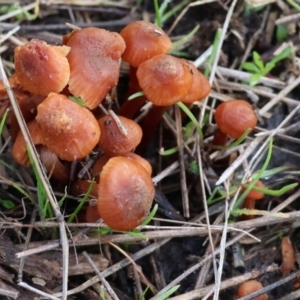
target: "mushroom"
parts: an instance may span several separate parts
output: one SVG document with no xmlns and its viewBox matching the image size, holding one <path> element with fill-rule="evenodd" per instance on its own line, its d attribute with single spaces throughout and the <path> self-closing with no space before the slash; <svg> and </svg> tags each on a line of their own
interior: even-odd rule
<svg viewBox="0 0 300 300">
<path fill-rule="evenodd" d="M 227 101 L 220 104 L 216 109 L 214 117 L 219 129 L 233 139 L 237 139 L 241 137 L 247 129 L 253 130 L 257 123 L 257 118 L 254 111 L 252 107 L 249 103 L 244 100 L 231 99 Z"/>
<path fill-rule="evenodd" d="M 263 286 L 259 281 L 255 280 L 250 280 L 243 283 L 239 286 L 238 293 L 238 298 L 240 298 L 246 296 L 263 288 Z M 268 300 L 268 295 L 266 294 L 262 294 L 262 295 L 252 298 L 252 300 Z"/>
<path fill-rule="evenodd" d="M 255 202 L 262 199 L 264 197 L 264 193 L 253 189 L 251 190 L 250 190 L 245 199 L 243 205 L 244 208 L 251 210 L 255 208 Z M 265 185 L 259 180 L 258 180 L 255 185 L 255 187 L 264 188 L 265 188 Z M 248 220 L 253 218 L 253 216 L 251 215 L 246 215 L 248 216 L 243 216 L 242 220 Z M 244 188 L 245 190 L 245 187 Z"/>
<path fill-rule="evenodd" d="M 116 86 L 119 78 L 119 60 L 125 48 L 125 43 L 121 36 L 115 32 L 110 32 L 106 30 L 92 27 L 77 30 L 73 30 L 69 35 L 65 36 L 63 40 L 65 45 L 72 47 L 67 57 L 69 62 L 71 71 L 69 83 L 69 91 L 77 97 L 81 97 L 89 109 L 93 109 L 98 106 L 112 88 Z"/>
<path fill-rule="evenodd" d="M 66 56 L 70 50 L 70 48 L 66 46 L 57 46 L 49 45 L 44 41 L 33 39 L 24 45 L 19 46 L 15 48 L 14 56 L 15 72 L 22 86 L 27 90 L 34 94 L 38 94 L 46 96 L 51 92 L 60 93 L 68 83 L 70 74 L 70 68 Z"/>
<path fill-rule="evenodd" d="M 141 63 L 149 59 L 154 56 L 167 53 L 172 47 L 172 43 L 169 37 L 164 32 L 161 28 L 152 23 L 145 21 L 136 21 L 132 22 L 121 30 L 120 34 L 124 40 L 126 45 L 126 49 L 122 55 L 122 59 L 127 62 L 133 67 L 137 68 Z"/>
<path fill-rule="evenodd" d="M 190 70 L 190 69 L 184 61 L 170 55 L 165 54 L 153 57 L 139 65 L 136 73 L 139 83 L 139 84 L 148 100 L 158 106 L 169 106 L 175 104 L 187 95 L 192 85 L 193 75 Z"/>
<path fill-rule="evenodd" d="M 287 236 L 282 238 L 281 246 L 282 258 L 281 270 L 284 276 L 289 275 L 289 274 L 293 269 L 295 265 L 296 259 L 295 252 L 291 241 L 289 237 Z"/>
<path fill-rule="evenodd" d="M 120 34 L 123 38 L 126 44 L 126 48 L 122 56 L 122 59 L 130 64 L 129 81 L 129 89 L 127 98 L 131 95 L 141 91 L 136 75 L 137 67 L 143 62 L 157 55 L 166 54 L 172 47 L 172 43 L 170 39 L 161 28 L 147 21 L 136 21 L 131 23 L 121 30 Z M 119 114 L 128 118 L 133 118 L 134 116 L 146 101 L 146 96 L 142 96 L 132 101 L 126 101 L 120 108 Z"/>
<path fill-rule="evenodd" d="M 99 213 L 103 219 L 103 220 L 111 229 L 123 231 L 130 230 L 140 225 L 147 215 L 152 205 L 155 190 L 150 176 L 146 169 L 137 162 L 127 157 L 112 157 L 106 164 L 100 174 L 100 178 L 97 204 Z"/>
<path fill-rule="evenodd" d="M 118 116 L 119 119 L 127 133 L 126 135 L 122 132 L 120 128 L 114 119 L 110 115 L 106 115 L 98 120 L 101 132 L 101 136 L 98 144 L 100 149 L 106 153 L 111 156 L 120 156 L 132 151 L 133 151 L 140 142 L 142 137 L 142 131 L 139 125 L 134 121 L 121 116 Z"/>
<path fill-rule="evenodd" d="M 62 94 L 50 93 L 46 99 L 36 108 L 38 112 L 36 118 L 39 127 L 44 135 L 44 144 L 54 153 L 63 160 L 72 161 L 83 158 L 91 152 L 98 142 L 100 137 L 100 130 L 98 122 L 89 110 L 79 105 Z"/>
<path fill-rule="evenodd" d="M 30 166 L 30 162 L 27 151 L 27 146 L 25 140 L 21 131 L 20 130 L 13 145 L 12 150 L 12 155 L 16 162 L 23 166 L 28 167 Z M 34 120 L 27 124 L 29 134 L 30 134 L 32 141 L 34 145 L 44 144 L 44 137 L 43 133 L 37 125 L 37 124 L 36 120 Z"/>
<path fill-rule="evenodd" d="M 152 102 L 154 105 L 140 123 L 143 130 L 143 136 L 142 141 L 138 149 L 139 153 L 143 152 L 160 120 L 167 107 L 182 100 L 189 104 L 197 100 L 201 100 L 209 94 L 210 90 L 210 85 L 206 78 L 199 72 L 195 66 L 185 60 L 168 55 L 159 55 L 142 63 L 139 67 L 137 72 L 137 76 L 140 85 L 148 100 Z"/>
<path fill-rule="evenodd" d="M 27 124 L 28 130 L 32 140 L 33 144 L 37 146 L 37 152 L 39 153 L 41 161 L 47 171 L 52 177 L 65 183 L 69 180 L 69 176 L 70 172 L 69 168 L 58 159 L 58 157 L 45 146 L 42 145 L 45 143 L 43 133 L 38 126 L 35 119 Z M 12 150 L 12 155 L 16 161 L 18 163 L 26 167 L 30 167 L 30 162 L 29 157 L 27 151 L 27 146 L 21 131 L 20 130 L 13 145 Z"/>
</svg>

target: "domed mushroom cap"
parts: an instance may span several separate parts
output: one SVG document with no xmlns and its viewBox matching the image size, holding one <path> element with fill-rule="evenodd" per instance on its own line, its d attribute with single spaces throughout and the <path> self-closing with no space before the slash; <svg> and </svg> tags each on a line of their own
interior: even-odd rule
<svg viewBox="0 0 300 300">
<path fill-rule="evenodd" d="M 100 149 L 108 154 L 112 156 L 116 156 L 123 155 L 134 150 L 141 140 L 142 136 L 142 129 L 137 123 L 130 119 L 121 116 L 117 116 L 127 132 L 127 136 L 122 133 L 116 122 L 110 115 L 106 115 L 98 120 L 101 132 L 101 136 L 98 144 Z"/>
<path fill-rule="evenodd" d="M 106 224 L 113 229 L 123 231 L 132 229 L 140 225 L 150 210 L 154 196 L 154 186 L 150 176 L 146 170 L 137 162 L 131 159 L 124 157 L 115 157 L 110 159 L 103 169 L 100 175 L 100 179 L 98 197 L 98 211 Z"/>
<path fill-rule="evenodd" d="M 120 34 L 123 38 L 126 44 L 126 48 L 122 56 L 122 59 L 127 62 L 133 67 L 137 67 L 143 62 L 154 56 L 167 53 L 172 47 L 172 43 L 170 39 L 161 28 L 149 22 L 143 21 L 136 21 L 131 23 L 121 30 Z"/>
<path fill-rule="evenodd" d="M 264 193 L 253 189 L 251 189 L 248 193 L 246 197 L 247 198 L 253 200 L 260 200 L 264 197 Z M 259 180 L 258 180 L 255 185 L 255 187 L 262 188 L 266 188 L 263 182 Z M 246 190 L 246 186 L 245 188 L 242 189 L 245 190 Z"/>
<path fill-rule="evenodd" d="M 150 163 L 145 159 L 139 155 L 135 153 L 130 152 L 124 155 L 124 156 L 134 160 L 139 163 L 142 167 L 144 167 L 150 176 L 151 176 L 152 172 L 152 167 Z"/>
<path fill-rule="evenodd" d="M 222 103 L 217 107 L 214 115 L 216 123 L 222 132 L 230 136 L 231 138 L 236 139 L 240 138 L 247 129 L 253 130 L 257 123 L 257 118 L 253 109 L 251 105 L 247 102 L 243 100 L 237 100 L 233 99 Z"/>
<path fill-rule="evenodd" d="M 149 101 L 158 106 L 170 106 L 182 100 L 187 94 L 192 86 L 193 76 L 187 64 L 183 62 L 183 60 L 177 58 L 169 55 L 157 55 L 139 65 L 137 72 L 137 76 L 139 84 Z"/>
<path fill-rule="evenodd" d="M 211 87 L 209 82 L 205 76 L 190 62 L 186 60 L 183 61 L 189 66 L 189 67 L 193 75 L 193 79 L 191 87 L 189 91 L 186 96 L 182 99 L 182 102 L 188 104 L 192 103 L 196 101 L 202 100 L 208 96 L 211 90 Z"/>
<path fill-rule="evenodd" d="M 51 92 L 59 93 L 68 84 L 70 73 L 70 69 L 68 61 L 66 57 L 70 49 L 68 46 L 57 46 L 49 45 L 45 42 L 37 39 L 33 39 L 24 45 L 16 47 L 14 54 L 15 70 L 17 76 L 22 86 L 27 90 L 35 94 L 38 94 L 46 96 Z"/>
<path fill-rule="evenodd" d="M 98 142 L 100 137 L 100 129 L 97 121 L 90 111 L 74 102 L 65 96 L 60 94 L 50 93 L 48 97 L 36 108 L 38 112 L 36 118 L 38 125 L 43 132 L 46 146 L 60 158 L 64 160 L 71 161 L 83 158 L 91 152 Z"/>
<path fill-rule="evenodd" d="M 246 296 L 263 288 L 263 286 L 259 281 L 255 280 L 250 280 L 241 284 L 238 290 L 238 298 L 240 298 Z M 253 300 L 268 300 L 268 296 L 267 294 L 263 294 L 261 295 L 251 299 Z"/>
<path fill-rule="evenodd" d="M 87 105 L 91 109 L 95 108 L 105 97 L 110 90 L 117 84 L 119 77 L 119 64 L 118 60 L 125 49 L 125 43 L 119 34 L 102 29 L 90 27 L 74 31 L 64 39 L 71 49 L 67 57 L 70 65 L 71 73 L 69 83 L 69 91 L 74 95 L 81 98 Z"/>
</svg>

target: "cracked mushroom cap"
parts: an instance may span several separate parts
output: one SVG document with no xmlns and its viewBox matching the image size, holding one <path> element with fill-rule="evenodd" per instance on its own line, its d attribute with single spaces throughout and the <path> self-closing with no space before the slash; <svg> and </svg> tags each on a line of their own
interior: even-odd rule
<svg viewBox="0 0 300 300">
<path fill-rule="evenodd" d="M 62 160 L 72 161 L 83 158 L 91 152 L 98 142 L 100 137 L 100 129 L 97 120 L 89 110 L 79 105 L 63 95 L 54 93 L 50 93 L 48 97 L 36 108 L 38 112 L 36 118 L 38 125 L 44 134 L 45 145 Z"/>
<path fill-rule="evenodd" d="M 168 35 L 159 27 L 149 22 L 145 21 L 136 21 L 131 23 L 122 29 L 120 33 L 124 40 L 126 45 L 126 48 L 121 58 L 126 62 L 128 62 L 132 67 L 137 67 L 143 62 L 149 59 L 154 56 L 167 53 L 172 47 L 172 43 Z"/>
<path fill-rule="evenodd" d="M 49 45 L 44 41 L 33 39 L 24 45 L 16 47 L 14 54 L 15 72 L 22 86 L 27 90 L 34 94 L 38 94 L 46 96 L 51 92 L 58 93 L 62 91 L 69 81 L 70 69 L 66 56 L 70 50 L 70 48 L 66 46 L 57 46 Z"/>
<path fill-rule="evenodd" d="M 71 71 L 69 83 L 69 91 L 77 97 L 81 97 L 90 110 L 98 106 L 112 88 L 116 86 L 119 78 L 119 60 L 125 48 L 125 43 L 121 36 L 115 32 L 110 32 L 106 30 L 97 28 L 90 27 L 85 29 L 75 30 L 64 38 L 64 43 L 71 48 L 67 58 L 69 62 Z"/>
<path fill-rule="evenodd" d="M 173 56 L 164 54 L 162 55 L 155 56 L 144 62 L 138 67 L 136 75 L 140 86 L 148 100 L 152 102 L 154 105 L 161 106 L 170 106 L 182 100 L 187 94 L 192 86 L 193 76 L 190 69 L 184 61 Z"/>
</svg>

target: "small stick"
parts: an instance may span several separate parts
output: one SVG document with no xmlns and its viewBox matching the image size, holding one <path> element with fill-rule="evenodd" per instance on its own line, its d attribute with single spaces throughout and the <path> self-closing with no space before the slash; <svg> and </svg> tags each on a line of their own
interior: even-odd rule
<svg viewBox="0 0 300 300">
<path fill-rule="evenodd" d="M 108 282 L 98 269 L 94 262 L 93 261 L 87 253 L 85 250 L 82 254 L 87 260 L 97 275 L 99 279 L 102 283 L 106 289 L 107 291 L 114 300 L 119 300 L 118 296 L 116 294 Z"/>
<path fill-rule="evenodd" d="M 189 201 L 187 185 L 186 180 L 184 157 L 183 144 L 181 114 L 179 106 L 175 106 L 175 111 L 176 127 L 177 133 L 176 133 L 178 149 L 179 149 L 179 157 L 180 175 L 181 189 L 183 208 L 184 217 L 188 218 L 190 217 L 189 206 Z"/>
<path fill-rule="evenodd" d="M 124 126 L 119 118 L 115 113 L 114 111 L 110 110 L 108 110 L 108 114 L 109 113 L 116 123 L 121 133 L 126 137 L 128 136 L 128 134 L 127 130 Z"/>
<path fill-rule="evenodd" d="M 54 296 L 39 290 L 33 287 L 28 285 L 28 284 L 24 282 L 20 282 L 19 284 L 18 282 L 18 285 L 24 288 L 33 292 L 35 292 L 35 293 L 47 298 L 48 299 L 55 300 L 59 300 L 61 299 Z"/>
<path fill-rule="evenodd" d="M 269 291 L 282 285 L 296 278 L 300 275 L 300 271 L 296 271 L 298 272 L 293 273 L 290 275 L 271 284 L 261 289 L 246 296 L 237 299 L 240 300 L 250 300 Z"/>
</svg>

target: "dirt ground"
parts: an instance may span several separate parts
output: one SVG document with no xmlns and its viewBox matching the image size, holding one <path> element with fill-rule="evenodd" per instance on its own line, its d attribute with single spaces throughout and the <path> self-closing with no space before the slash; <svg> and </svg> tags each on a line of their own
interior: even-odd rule
<svg viewBox="0 0 300 300">
<path fill-rule="evenodd" d="M 2 135 L 0 155 L 0 224 L 1 228 L 0 251 L 0 299 L 121 299 L 175 299 L 180 300 L 201 299 L 228 300 L 239 299 L 237 292 L 241 283 L 256 279 L 261 283 L 269 299 L 300 299 L 299 270 L 298 266 L 300 199 L 299 182 L 300 140 L 299 131 L 300 117 L 299 36 L 300 4 L 296 1 L 270 0 L 202 1 L 174 0 L 157 2 L 161 12 L 162 28 L 170 37 L 174 45 L 170 54 L 192 61 L 211 83 L 211 92 L 207 98 L 190 106 L 190 110 L 201 126 L 203 136 L 199 138 L 195 125 L 187 115 L 174 106 L 168 108 L 150 139 L 143 141 L 136 151 L 151 163 L 155 192 L 153 207 L 157 204 L 157 212 L 149 224 L 141 226 L 139 231 L 128 232 L 106 231 L 101 220 L 95 223 L 86 223 L 85 214 L 88 203 L 95 205 L 95 197 L 84 198 L 77 180 L 91 180 L 91 167 L 102 153 L 97 146 L 91 154 L 79 161 L 62 163 L 70 170 L 66 181 L 49 177 L 50 196 L 41 188 L 42 181 L 36 179 L 37 170 L 19 165 L 12 156 L 12 148 L 18 132 L 14 127 L 16 110 L 11 103 L 4 88 L 0 86 L 0 111 L 3 119 L 6 108 L 10 109 L 5 123 L 0 125 Z M 43 40 L 50 44 L 61 45 L 63 36 L 72 31 L 72 25 L 80 28 L 100 27 L 117 33 L 134 20 L 154 21 L 159 19 L 154 0 L 107 0 L 99 1 L 61 0 L 19 1 L 0 1 L 0 52 L 6 76 L 14 74 L 14 48 L 34 38 Z M 217 127 L 213 114 L 216 107 L 230 99 L 242 99 L 251 104 L 258 118 L 257 126 L 239 144 L 229 139 L 225 147 L 214 147 L 213 140 Z M 119 83 L 102 106 L 118 114 L 129 95 L 129 64 L 121 62 Z M 249 211 L 240 211 L 245 184 L 259 178 L 265 186 L 263 198 Z M 56 211 L 51 201 L 41 208 L 41 198 L 48 199 L 53 196 L 60 204 Z M 71 222 L 65 223 L 78 207 L 83 198 L 86 202 Z M 142 111 L 133 116 L 143 125 Z M 282 244 L 288 238 L 291 244 L 287 251 Z M 169 156 L 162 152 L 177 147 Z M 103 111 L 95 108 L 94 114 L 99 117 Z M 285 268 L 287 259 L 291 260 L 290 267 Z M 31 112 L 35 117 L 36 105 Z"/>
</svg>

